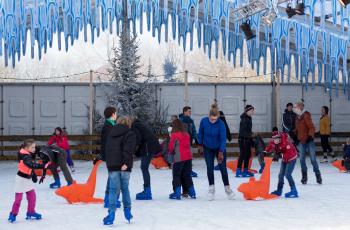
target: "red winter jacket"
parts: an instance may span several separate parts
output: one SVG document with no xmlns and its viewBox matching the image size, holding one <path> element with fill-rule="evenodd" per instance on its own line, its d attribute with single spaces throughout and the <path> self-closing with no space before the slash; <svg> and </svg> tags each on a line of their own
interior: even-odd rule
<svg viewBox="0 0 350 230">
<path fill-rule="evenodd" d="M 59 147 L 65 150 L 65 151 L 69 150 L 70 146 L 69 145 L 67 136 L 55 135 L 53 135 L 48 142 L 48 146 L 49 144 L 50 146 L 54 144 L 55 144 Z"/>
<path fill-rule="evenodd" d="M 168 147 L 169 151 L 169 153 L 174 155 L 174 163 L 184 161 L 190 160 L 192 159 L 192 155 L 190 145 L 190 137 L 188 133 L 186 132 L 174 132 L 176 133 L 172 133 L 170 139 Z"/>
<path fill-rule="evenodd" d="M 283 157 L 282 158 L 283 162 L 289 162 L 297 158 L 297 151 L 294 145 L 288 140 L 288 136 L 286 133 L 282 133 L 281 136 L 281 143 L 277 145 L 275 144 L 273 140 L 271 140 L 265 150 L 267 152 L 272 152 L 281 153 Z"/>
</svg>

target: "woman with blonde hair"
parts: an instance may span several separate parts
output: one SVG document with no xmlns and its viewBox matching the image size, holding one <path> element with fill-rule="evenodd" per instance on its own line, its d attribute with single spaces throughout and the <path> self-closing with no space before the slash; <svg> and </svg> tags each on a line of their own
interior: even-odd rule
<svg viewBox="0 0 350 230">
<path fill-rule="evenodd" d="M 209 112 L 209 116 L 202 119 L 200 123 L 199 131 L 198 136 L 198 140 L 199 146 L 198 151 L 200 154 L 204 154 L 205 161 L 207 166 L 207 175 L 209 183 L 208 200 L 214 200 L 215 193 L 214 178 L 214 161 L 216 157 L 219 164 L 222 179 L 225 187 L 225 191 L 229 199 L 234 199 L 234 194 L 229 185 L 229 181 L 226 166 L 226 128 L 224 123 L 220 118 L 219 120 L 220 115 L 219 110 L 217 104 L 213 104 Z"/>
</svg>

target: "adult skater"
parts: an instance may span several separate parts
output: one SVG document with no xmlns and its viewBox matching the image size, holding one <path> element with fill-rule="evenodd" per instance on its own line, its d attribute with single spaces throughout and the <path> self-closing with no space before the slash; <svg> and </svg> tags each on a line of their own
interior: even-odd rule
<svg viewBox="0 0 350 230">
<path fill-rule="evenodd" d="M 122 197 L 125 219 L 130 222 L 133 217 L 131 213 L 131 201 L 129 189 L 129 184 L 130 176 L 133 165 L 133 155 L 136 149 L 136 135 L 131 129 L 131 120 L 127 117 L 120 117 L 115 125 L 108 135 L 105 150 L 106 163 L 108 170 L 109 191 L 108 202 L 109 205 L 108 210 L 108 215 L 103 219 L 104 225 L 112 225 L 114 221 L 117 201 L 119 197 L 120 193 L 122 193 Z"/>
<path fill-rule="evenodd" d="M 298 148 L 300 155 L 300 159 L 302 174 L 302 181 L 301 179 L 302 184 L 307 184 L 307 179 L 308 179 L 307 175 L 306 154 L 307 150 L 309 152 L 310 158 L 316 178 L 318 184 L 322 184 L 322 179 L 318 164 L 316 158 L 316 147 L 314 142 L 315 130 L 314 123 L 313 125 L 311 114 L 305 110 L 304 102 L 299 102 L 295 104 L 294 111 L 297 115 L 296 124 L 296 128 L 295 132 L 298 139 L 299 145 L 298 143 Z"/>
<path fill-rule="evenodd" d="M 226 129 L 223 121 L 219 119 L 220 114 L 216 104 L 213 104 L 209 112 L 209 116 L 202 119 L 200 125 L 198 136 L 198 140 L 199 144 L 198 151 L 202 155 L 204 151 L 204 155 L 207 168 L 207 175 L 209 183 L 208 200 L 214 200 L 215 193 L 214 178 L 214 160 L 216 157 L 220 166 L 220 170 L 225 188 L 225 192 L 229 199 L 234 199 L 234 194 L 230 187 L 226 165 Z"/>
<path fill-rule="evenodd" d="M 106 161 L 106 145 L 109 134 L 113 128 L 116 124 L 117 116 L 117 109 L 114 107 L 110 106 L 105 108 L 104 113 L 105 120 L 101 133 L 101 148 L 100 155 L 94 160 L 94 164 L 99 160 Z M 104 207 L 107 208 L 109 207 L 109 183 L 109 176 L 108 178 L 105 191 L 104 203 Z M 116 203 L 117 208 L 121 207 L 120 206 L 120 202 L 118 197 Z"/>
<path fill-rule="evenodd" d="M 184 125 L 185 130 L 190 136 L 190 143 L 191 145 L 195 144 L 198 145 L 198 140 L 196 128 L 195 124 L 192 118 L 191 117 L 191 111 L 192 111 L 191 107 L 187 106 L 186 105 L 183 109 L 183 113 L 179 115 L 179 118 Z M 198 174 L 192 170 L 191 175 L 193 177 L 198 177 Z"/>
<path fill-rule="evenodd" d="M 161 147 L 157 138 L 151 128 L 144 123 L 136 119 L 133 121 L 132 128 L 136 135 L 138 148 L 137 149 L 136 156 L 141 158 L 141 169 L 143 177 L 144 183 L 144 190 L 136 195 L 136 200 L 152 200 L 151 183 L 150 175 L 149 170 L 149 166 L 153 156 L 161 152 Z"/>
<path fill-rule="evenodd" d="M 294 133 L 295 127 L 295 122 L 297 117 L 296 113 L 293 112 L 293 104 L 289 102 L 286 106 L 286 107 L 285 111 L 283 115 L 283 120 L 282 127 L 283 132 L 288 133 L 293 140 L 296 138 Z"/>
<path fill-rule="evenodd" d="M 237 169 L 236 173 L 236 177 L 252 177 L 255 175 L 254 174 L 248 171 L 249 163 L 251 155 L 251 149 L 253 145 L 252 136 L 253 136 L 252 131 L 252 116 L 254 113 L 254 107 L 251 105 L 246 105 L 245 108 L 245 112 L 239 117 L 241 118 L 239 132 L 239 139 L 238 139 L 240 151 L 240 155 L 238 161 Z M 244 163 L 244 168 L 243 172 L 241 171 L 243 163 Z"/>
<path fill-rule="evenodd" d="M 329 112 L 329 108 L 326 106 L 322 106 L 321 111 L 322 117 L 321 115 L 320 122 L 320 129 L 321 143 L 323 151 L 323 161 L 322 159 L 321 163 L 327 163 L 328 161 L 328 154 L 329 156 L 330 154 L 334 161 L 335 156 L 332 148 L 329 142 L 329 140 L 331 133 L 331 124 L 330 119 L 328 114 Z"/>
</svg>

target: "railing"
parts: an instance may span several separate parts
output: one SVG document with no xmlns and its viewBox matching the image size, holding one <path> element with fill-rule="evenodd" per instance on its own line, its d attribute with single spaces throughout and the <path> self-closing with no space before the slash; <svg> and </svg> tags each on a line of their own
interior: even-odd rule
<svg viewBox="0 0 350 230">
<path fill-rule="evenodd" d="M 72 151 L 72 155 L 77 159 L 91 159 L 94 154 L 98 153 L 100 146 L 100 135 L 69 135 L 70 147 Z M 7 153 L 14 152 L 18 151 L 20 143 L 24 140 L 31 138 L 35 140 L 39 145 L 44 144 L 48 141 L 51 136 L 45 135 L 12 135 L 8 136 L 0 136 L 0 149 L 1 155 L 0 159 L 13 159 L 13 154 L 4 154 Z M 341 145 L 345 143 L 346 138 L 350 137 L 350 132 L 338 132 L 338 133 L 332 133 L 331 144 L 334 148 L 335 152 L 341 153 L 342 151 Z M 233 141 L 227 143 L 228 156 L 237 156 L 238 150 L 238 134 L 234 132 L 233 137 Z M 318 134 L 315 139 L 318 154 L 322 153 L 320 139 Z M 260 136 L 265 139 L 266 144 L 271 136 L 271 133 L 259 133 Z M 79 152 L 86 152 L 90 154 L 76 154 Z M 194 151 L 194 155 L 197 156 L 195 149 Z M 163 138 L 160 135 L 159 138 Z"/>
</svg>

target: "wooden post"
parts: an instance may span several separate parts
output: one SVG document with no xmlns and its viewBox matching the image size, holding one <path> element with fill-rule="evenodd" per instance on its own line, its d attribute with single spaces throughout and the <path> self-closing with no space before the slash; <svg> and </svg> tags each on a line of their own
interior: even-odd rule
<svg viewBox="0 0 350 230">
<path fill-rule="evenodd" d="M 89 134 L 92 135 L 93 133 L 93 103 L 94 105 L 93 96 L 94 92 L 93 87 L 93 72 L 94 71 L 90 70 L 90 74 L 89 89 Z"/>
<path fill-rule="evenodd" d="M 185 69 L 184 85 L 185 85 L 184 88 L 184 105 L 187 106 L 189 105 L 189 99 L 188 84 L 188 71 L 186 70 Z"/>
<path fill-rule="evenodd" d="M 276 73 L 276 78 L 277 82 L 276 87 L 276 91 L 275 95 L 276 97 L 275 102 L 276 108 L 276 128 L 277 126 L 280 130 L 281 124 L 281 116 L 280 99 L 280 77 L 279 70 L 277 70 Z"/>
</svg>

